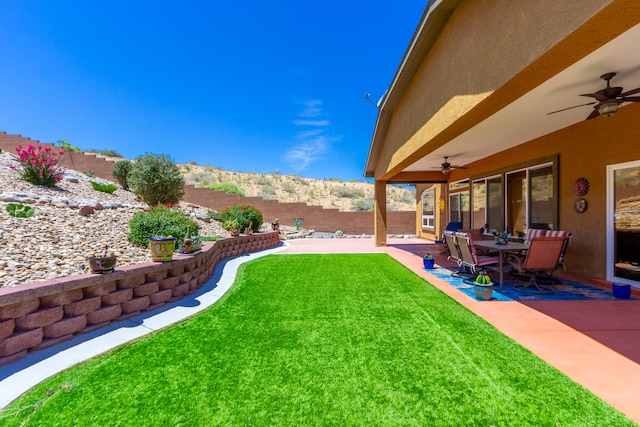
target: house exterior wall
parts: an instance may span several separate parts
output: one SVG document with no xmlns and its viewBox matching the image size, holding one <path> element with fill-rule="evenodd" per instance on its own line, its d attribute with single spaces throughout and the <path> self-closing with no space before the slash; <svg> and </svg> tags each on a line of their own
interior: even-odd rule
<svg viewBox="0 0 640 427">
<path fill-rule="evenodd" d="M 375 179 L 387 179 L 397 172 L 470 128 L 595 48 L 597 43 L 606 41 L 611 27 L 592 25 L 584 29 L 585 36 L 566 37 L 612 1 L 608 0 L 530 1 L 497 0 L 493 1 L 471 0 L 457 8 L 397 105 L 393 111 L 375 169 Z M 564 52 L 560 55 L 554 51 L 560 44 Z M 621 22 L 628 25 L 624 19 L 611 22 L 614 26 Z"/>
</svg>

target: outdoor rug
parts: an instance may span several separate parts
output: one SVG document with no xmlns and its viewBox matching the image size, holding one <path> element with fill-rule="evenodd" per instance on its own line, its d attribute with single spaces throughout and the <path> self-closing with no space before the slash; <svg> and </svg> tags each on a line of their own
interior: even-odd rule
<svg viewBox="0 0 640 427">
<path fill-rule="evenodd" d="M 527 294 L 514 289 L 514 286 L 524 286 L 528 283 L 528 279 L 523 279 L 510 275 L 506 270 L 504 273 L 504 283 L 502 289 L 495 283 L 492 301 L 547 301 L 570 300 L 615 300 L 612 291 L 588 285 L 574 281 L 562 278 L 553 278 L 557 283 L 551 287 L 556 291 L 552 294 Z M 427 270 L 428 272 L 445 281 L 458 290 L 475 299 L 473 284 L 465 282 L 464 278 L 455 277 L 451 275 L 452 270 L 439 266 L 434 269 Z M 499 274 L 496 270 L 490 273 L 493 280 L 497 282 Z M 548 287 L 548 285 L 543 285 L 543 287 Z"/>
</svg>

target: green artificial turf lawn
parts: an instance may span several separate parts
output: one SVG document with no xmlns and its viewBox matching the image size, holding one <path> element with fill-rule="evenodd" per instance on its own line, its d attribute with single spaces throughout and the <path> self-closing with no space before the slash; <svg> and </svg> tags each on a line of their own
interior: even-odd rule
<svg viewBox="0 0 640 427">
<path fill-rule="evenodd" d="M 36 387 L 0 414 L 0 425 L 8 425 L 59 426 L 234 426 L 243 425 L 276 426 L 338 425 L 343 426 L 616 426 L 636 424 L 502 334 L 385 254 L 345 254 L 337 255 L 269 255 L 242 266 L 235 285 L 222 300 L 198 316 L 138 342 L 73 368 Z"/>
</svg>

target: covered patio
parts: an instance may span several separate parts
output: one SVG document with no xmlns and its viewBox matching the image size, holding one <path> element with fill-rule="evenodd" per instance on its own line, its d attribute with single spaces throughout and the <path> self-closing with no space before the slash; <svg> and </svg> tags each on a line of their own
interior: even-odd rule
<svg viewBox="0 0 640 427">
<path fill-rule="evenodd" d="M 375 244 L 387 245 L 386 185 L 404 183 L 416 186 L 416 236 L 431 240 L 441 239 L 448 222 L 460 221 L 465 229 L 522 234 L 531 229 L 544 228 L 572 233 L 571 246 L 566 258 L 567 273 L 585 280 L 626 283 L 637 287 L 640 246 L 640 185 L 640 131 L 636 125 L 640 107 L 640 64 L 632 52 L 640 34 L 640 10 L 634 0 L 598 0 L 531 3 L 503 1 L 447 0 L 429 2 L 392 82 L 377 103 L 379 110 L 364 174 L 375 179 Z"/>
</svg>

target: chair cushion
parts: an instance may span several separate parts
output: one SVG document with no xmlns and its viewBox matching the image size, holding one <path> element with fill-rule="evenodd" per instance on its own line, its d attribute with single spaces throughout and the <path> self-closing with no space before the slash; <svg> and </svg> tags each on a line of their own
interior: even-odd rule
<svg viewBox="0 0 640 427">
<path fill-rule="evenodd" d="M 566 231 L 560 230 L 547 230 L 545 237 L 568 237 L 570 233 Z"/>
<path fill-rule="evenodd" d="M 543 229 L 537 229 L 531 228 L 527 230 L 527 234 L 526 234 L 524 243 L 526 244 L 530 244 L 533 239 L 537 237 L 545 237 L 547 232 L 547 230 Z"/>
</svg>

